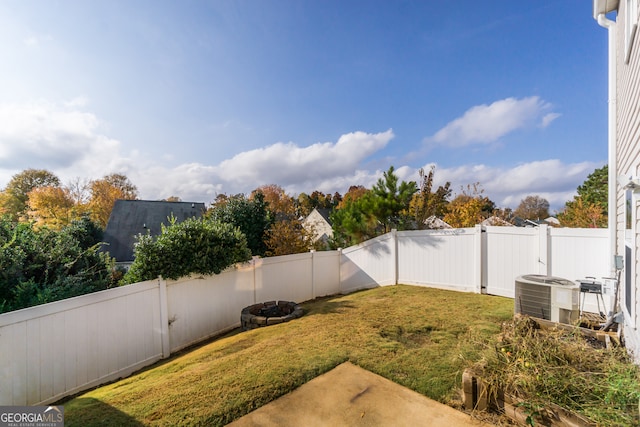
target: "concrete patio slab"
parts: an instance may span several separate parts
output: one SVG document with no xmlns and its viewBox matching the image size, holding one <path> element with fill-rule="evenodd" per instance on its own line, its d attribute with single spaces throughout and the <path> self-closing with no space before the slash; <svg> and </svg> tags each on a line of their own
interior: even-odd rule
<svg viewBox="0 0 640 427">
<path fill-rule="evenodd" d="M 346 362 L 326 373 L 312 380 L 290 393 L 272 402 L 233 422 L 228 426 L 239 427 L 322 426 L 413 426 L 447 427 L 490 426 L 463 413 L 350 363 Z"/>
</svg>

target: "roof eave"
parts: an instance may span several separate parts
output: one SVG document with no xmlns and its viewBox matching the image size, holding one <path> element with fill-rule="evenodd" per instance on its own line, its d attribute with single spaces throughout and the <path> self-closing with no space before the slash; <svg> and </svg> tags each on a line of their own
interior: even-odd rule
<svg viewBox="0 0 640 427">
<path fill-rule="evenodd" d="M 599 15 L 605 15 L 609 13 L 618 9 L 619 4 L 619 0 L 593 0 L 593 18 L 597 20 Z"/>
</svg>

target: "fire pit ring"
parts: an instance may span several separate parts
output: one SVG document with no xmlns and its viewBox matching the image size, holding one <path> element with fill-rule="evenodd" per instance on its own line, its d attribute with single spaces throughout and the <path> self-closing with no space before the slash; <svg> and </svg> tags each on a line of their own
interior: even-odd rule
<svg viewBox="0 0 640 427">
<path fill-rule="evenodd" d="M 286 322 L 300 317 L 304 314 L 302 308 L 294 302 L 288 301 L 270 301 L 256 304 L 244 308 L 241 313 L 241 326 L 243 331 Z"/>
</svg>

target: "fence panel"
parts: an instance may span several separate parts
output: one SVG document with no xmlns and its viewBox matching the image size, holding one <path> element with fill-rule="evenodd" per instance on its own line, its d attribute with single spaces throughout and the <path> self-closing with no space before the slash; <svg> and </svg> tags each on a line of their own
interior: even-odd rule
<svg viewBox="0 0 640 427">
<path fill-rule="evenodd" d="M 64 300 L 0 315 L 0 405 L 29 405 L 50 403 L 65 396 L 129 374 L 162 358 L 158 279 Z"/>
<path fill-rule="evenodd" d="M 272 257 L 257 260 L 256 269 L 255 281 L 256 293 L 256 303 L 275 300 L 285 300 L 297 302 L 307 301 L 313 299 L 312 278 L 313 278 L 312 259 L 312 252 L 300 254 Z"/>
<path fill-rule="evenodd" d="M 483 244 L 484 253 L 483 266 L 483 282 L 486 286 L 486 292 L 489 294 L 515 298 L 515 277 L 524 274 L 539 274 L 540 268 L 539 228 L 503 227 L 487 226 Z"/>
<path fill-rule="evenodd" d="M 550 266 L 551 275 L 572 280 L 583 279 L 590 276 L 601 282 L 603 277 L 611 276 L 610 268 L 609 237 L 608 229 L 589 229 L 551 228 L 550 233 Z M 584 294 L 580 296 L 584 299 L 584 311 L 598 312 L 598 302 L 595 294 Z M 603 296 L 605 308 L 600 310 L 606 313 L 610 309 L 613 297 L 609 296 Z"/>
<path fill-rule="evenodd" d="M 340 251 L 323 251 L 313 253 L 313 298 L 317 297 L 336 294 L 340 292 Z"/>
<path fill-rule="evenodd" d="M 343 250 L 340 265 L 340 284 L 342 293 L 347 293 L 362 289 L 395 284 L 396 280 L 396 242 L 394 232 L 383 235 Z"/>
<path fill-rule="evenodd" d="M 397 233 L 398 239 L 398 282 L 405 284 L 424 285 L 470 292 L 477 291 L 479 279 L 476 275 L 476 267 L 480 258 L 479 246 L 476 250 L 476 229 L 472 228 L 442 230 L 404 231 Z"/>
<path fill-rule="evenodd" d="M 580 279 L 590 276 L 598 278 L 610 276 L 609 266 L 610 258 L 608 243 L 609 239 L 608 229 L 590 229 L 550 228 L 550 263 L 552 275 L 573 280 Z"/>
<path fill-rule="evenodd" d="M 218 275 L 206 276 L 195 276 L 167 282 L 167 293 L 170 343 L 171 353 L 208 338 L 222 333 L 240 325 L 240 313 L 243 308 L 254 303 L 254 271 L 253 262 L 238 265 Z"/>
</svg>

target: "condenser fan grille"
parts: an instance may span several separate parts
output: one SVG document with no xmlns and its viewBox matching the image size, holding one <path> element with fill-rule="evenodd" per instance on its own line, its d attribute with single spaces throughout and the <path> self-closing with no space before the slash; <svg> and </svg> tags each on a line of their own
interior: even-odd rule
<svg viewBox="0 0 640 427">
<path fill-rule="evenodd" d="M 516 299 L 516 312 L 534 317 L 550 320 L 551 308 L 551 288 L 547 286 L 538 286 L 520 282 L 516 287 L 517 292 Z"/>
</svg>

